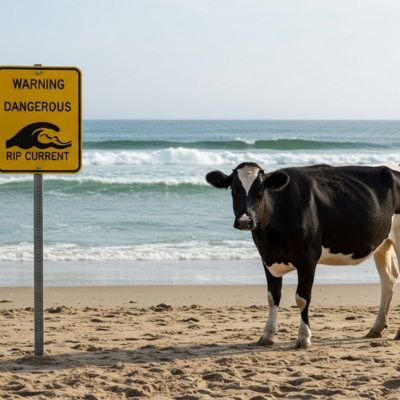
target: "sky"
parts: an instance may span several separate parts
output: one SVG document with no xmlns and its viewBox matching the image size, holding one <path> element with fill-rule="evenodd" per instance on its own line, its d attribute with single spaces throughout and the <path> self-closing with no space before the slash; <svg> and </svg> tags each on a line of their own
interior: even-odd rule
<svg viewBox="0 0 400 400">
<path fill-rule="evenodd" d="M 73 66 L 81 69 L 83 80 L 83 119 L 400 119 L 400 2 L 396 0 L 375 1 L 367 0 L 124 0 L 2 0 L 0 20 L 0 65 L 30 66 L 37 63 L 48 66 Z"/>
</svg>

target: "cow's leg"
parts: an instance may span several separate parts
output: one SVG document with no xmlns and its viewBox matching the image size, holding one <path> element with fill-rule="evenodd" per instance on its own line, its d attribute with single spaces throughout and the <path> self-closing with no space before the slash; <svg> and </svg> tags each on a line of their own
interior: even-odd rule
<svg viewBox="0 0 400 400">
<path fill-rule="evenodd" d="M 295 298 L 301 314 L 301 320 L 299 329 L 298 334 L 298 339 L 295 348 L 298 349 L 300 348 L 305 349 L 311 347 L 311 332 L 309 320 L 309 307 L 311 299 L 312 288 L 314 280 L 315 271 L 316 265 L 312 266 L 314 267 L 309 267 L 304 270 L 298 267 L 298 285 Z"/>
<path fill-rule="evenodd" d="M 392 232 L 391 232 L 389 237 L 392 243 L 396 253 L 397 257 L 397 262 L 400 263 L 400 225 L 398 221 L 397 220 L 397 224 L 395 221 L 393 226 L 392 227 Z M 391 269 L 394 281 L 393 285 L 393 289 L 396 282 L 396 280 L 399 274 L 399 270 L 393 259 L 392 265 L 392 269 Z M 395 340 L 400 340 L 400 326 L 394 339 Z"/>
<path fill-rule="evenodd" d="M 268 286 L 268 293 L 269 313 L 266 325 L 263 333 L 257 344 L 261 346 L 271 346 L 274 342 L 274 338 L 277 332 L 277 323 L 278 309 L 281 297 L 282 281 L 282 277 L 278 278 L 274 277 L 269 271 L 267 267 L 264 265 Z"/>
<path fill-rule="evenodd" d="M 376 321 L 374 325 L 366 337 L 371 338 L 377 338 L 382 336 L 382 332 L 388 325 L 388 318 L 389 310 L 397 278 L 399 273 L 393 257 L 392 248 L 392 244 L 390 240 L 386 240 L 374 255 L 376 266 L 380 276 L 381 286 L 381 301 L 379 310 Z"/>
</svg>

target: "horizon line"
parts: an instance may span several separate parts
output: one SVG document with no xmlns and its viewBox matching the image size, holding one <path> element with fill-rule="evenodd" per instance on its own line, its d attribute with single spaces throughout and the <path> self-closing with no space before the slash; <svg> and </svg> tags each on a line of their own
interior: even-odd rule
<svg viewBox="0 0 400 400">
<path fill-rule="evenodd" d="M 400 121 L 400 117 L 399 119 L 317 119 L 319 118 L 312 119 L 306 118 L 302 119 L 296 118 L 279 119 L 245 118 L 184 118 L 82 118 L 82 120 L 113 121 L 327 121 L 332 122 L 339 121 L 358 122 L 356 121 L 385 122 L 396 122 Z"/>
</svg>

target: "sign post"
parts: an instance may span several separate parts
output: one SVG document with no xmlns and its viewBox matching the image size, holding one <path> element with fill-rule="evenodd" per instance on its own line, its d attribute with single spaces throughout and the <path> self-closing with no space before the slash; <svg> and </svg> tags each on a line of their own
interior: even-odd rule
<svg viewBox="0 0 400 400">
<path fill-rule="evenodd" d="M 43 175 L 39 174 L 35 174 L 34 177 L 34 309 L 35 351 L 35 355 L 40 356 L 44 355 L 44 332 L 43 297 Z"/>
<path fill-rule="evenodd" d="M 0 66 L 0 173 L 32 173 L 34 178 L 34 293 L 35 327 L 35 355 L 41 357 L 44 353 L 43 289 L 43 173 L 78 173 L 82 166 L 81 71 L 74 67 L 43 67 L 36 63 L 33 67 L 11 66 Z"/>
<path fill-rule="evenodd" d="M 43 289 L 43 226 L 43 175 L 39 174 L 34 174 L 34 326 L 35 338 L 34 351 L 36 356 L 44 356 L 44 311 L 43 300 L 44 296 Z M 41 66 L 41 64 L 35 64 L 35 66 Z"/>
</svg>

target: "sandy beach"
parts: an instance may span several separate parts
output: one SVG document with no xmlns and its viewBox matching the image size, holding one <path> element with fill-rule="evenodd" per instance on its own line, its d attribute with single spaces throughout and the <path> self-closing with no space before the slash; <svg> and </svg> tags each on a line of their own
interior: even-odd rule
<svg viewBox="0 0 400 400">
<path fill-rule="evenodd" d="M 275 344 L 271 348 L 254 346 L 264 328 L 268 311 L 266 286 L 130 286 L 98 287 L 53 287 L 45 289 L 45 357 L 34 357 L 33 288 L 0 288 L 0 399 L 30 398 L 35 399 L 61 398 L 70 399 L 113 399 L 136 398 L 167 399 L 250 399 L 255 400 L 289 398 L 298 399 L 400 399 L 400 342 L 392 340 L 400 323 L 400 294 L 396 294 L 392 303 L 389 327 L 379 339 L 364 339 L 375 319 L 380 299 L 380 285 L 315 285 L 310 315 L 314 346 L 308 350 L 294 350 L 300 316 L 294 301 L 295 286 L 284 286 L 282 303 L 278 320 L 278 333 Z"/>
</svg>

